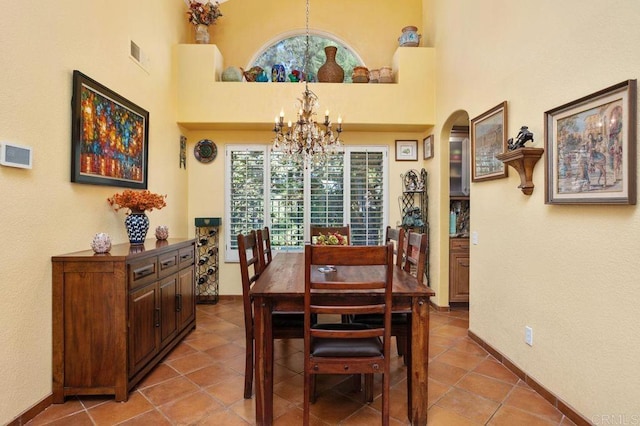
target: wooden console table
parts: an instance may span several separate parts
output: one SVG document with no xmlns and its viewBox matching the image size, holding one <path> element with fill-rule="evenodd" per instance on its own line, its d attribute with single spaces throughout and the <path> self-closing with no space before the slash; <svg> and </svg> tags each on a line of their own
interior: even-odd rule
<svg viewBox="0 0 640 426">
<path fill-rule="evenodd" d="M 163 241 L 149 240 L 143 245 L 122 244 L 113 246 L 109 254 L 96 254 L 90 250 L 52 257 L 53 312 L 53 403 L 63 403 L 67 395 L 85 395 L 114 394 L 116 401 L 126 401 L 130 390 L 174 347 L 195 327 L 195 289 L 194 270 L 195 240 L 173 239 Z"/>
</svg>

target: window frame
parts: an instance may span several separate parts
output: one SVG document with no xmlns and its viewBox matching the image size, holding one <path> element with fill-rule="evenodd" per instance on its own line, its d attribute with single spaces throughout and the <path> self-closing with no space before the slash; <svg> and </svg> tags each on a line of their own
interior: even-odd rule
<svg viewBox="0 0 640 426">
<path fill-rule="evenodd" d="M 351 209 L 350 205 L 351 195 L 351 153 L 357 153 L 382 152 L 382 232 L 386 227 L 389 220 L 389 201 L 390 197 L 389 190 L 389 147 L 382 145 L 356 145 L 344 147 L 344 156 L 343 207 L 347 208 L 343 219 L 345 223 L 351 222 Z M 231 154 L 235 151 L 244 151 L 263 152 L 265 169 L 264 177 L 264 217 L 261 226 L 271 226 L 270 197 L 271 176 L 270 157 L 273 147 L 262 144 L 226 144 L 225 149 L 225 179 L 224 183 L 225 205 L 225 216 L 231 219 L 231 187 L 232 179 Z M 304 241 L 310 241 L 309 229 L 311 217 L 310 205 L 311 197 L 311 167 L 304 169 L 303 199 L 304 203 L 303 217 L 304 225 Z M 224 234 L 225 262 L 239 262 L 237 249 L 232 249 L 232 235 L 230 235 L 230 219 L 227 219 L 228 227 Z M 289 248 L 290 251 L 302 251 L 304 247 Z M 278 247 L 272 247 L 273 251 L 279 251 Z"/>
</svg>

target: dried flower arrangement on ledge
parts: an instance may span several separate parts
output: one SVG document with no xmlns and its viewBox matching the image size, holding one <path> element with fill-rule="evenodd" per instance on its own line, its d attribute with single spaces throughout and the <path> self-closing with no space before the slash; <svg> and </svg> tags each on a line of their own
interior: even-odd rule
<svg viewBox="0 0 640 426">
<path fill-rule="evenodd" d="M 117 211 L 123 208 L 127 208 L 131 211 L 151 211 L 155 208 L 160 209 L 166 206 L 166 195 L 161 195 L 153 193 L 147 190 L 139 191 L 125 190 L 121 193 L 117 193 L 107 200 L 112 207 Z"/>
<path fill-rule="evenodd" d="M 188 9 L 187 14 L 190 23 L 194 25 L 208 25 L 215 24 L 216 20 L 223 15 L 220 11 L 218 2 L 213 3 L 209 1 L 202 3 L 196 0 L 188 0 L 189 11 Z"/>
</svg>

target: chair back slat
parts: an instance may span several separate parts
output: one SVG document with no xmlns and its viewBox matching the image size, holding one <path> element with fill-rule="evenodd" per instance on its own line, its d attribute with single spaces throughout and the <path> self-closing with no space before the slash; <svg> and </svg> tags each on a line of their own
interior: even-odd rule
<svg viewBox="0 0 640 426">
<path fill-rule="evenodd" d="M 251 331 L 253 328 L 253 315 L 252 302 L 250 292 L 252 286 L 259 277 L 261 272 L 256 235 L 255 230 L 246 235 L 241 233 L 237 235 L 238 250 L 242 284 L 244 312 L 245 328 Z"/>
<path fill-rule="evenodd" d="M 404 254 L 405 236 L 406 236 L 404 228 L 392 228 L 391 226 L 387 226 L 385 240 L 385 244 L 392 242 L 394 245 L 395 265 L 402 267 L 404 259 Z"/>
<path fill-rule="evenodd" d="M 257 248 L 260 261 L 261 271 L 265 269 L 271 263 L 272 259 L 272 252 L 271 245 L 270 232 L 269 227 L 263 227 L 265 228 L 256 230 Z"/>
<path fill-rule="evenodd" d="M 412 274 L 414 274 L 417 279 L 419 284 L 422 284 L 424 280 L 424 273 L 428 243 L 428 239 L 426 233 L 417 233 L 409 232 L 406 238 L 407 245 L 406 246 L 404 270 Z"/>
</svg>

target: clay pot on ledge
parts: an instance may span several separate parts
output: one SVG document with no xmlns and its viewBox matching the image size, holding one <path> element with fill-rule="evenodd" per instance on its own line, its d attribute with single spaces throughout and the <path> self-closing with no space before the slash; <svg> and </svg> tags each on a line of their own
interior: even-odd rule
<svg viewBox="0 0 640 426">
<path fill-rule="evenodd" d="M 344 71 L 340 65 L 336 61 L 337 46 L 327 46 L 323 49 L 325 50 L 326 60 L 324 64 L 318 69 L 317 78 L 319 82 L 340 83 L 344 82 Z"/>
</svg>

